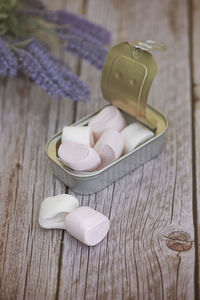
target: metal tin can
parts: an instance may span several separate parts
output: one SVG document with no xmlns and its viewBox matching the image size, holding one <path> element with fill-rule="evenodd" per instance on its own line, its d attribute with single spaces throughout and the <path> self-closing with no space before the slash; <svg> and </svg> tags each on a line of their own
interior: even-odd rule
<svg viewBox="0 0 200 300">
<path fill-rule="evenodd" d="M 161 152 L 163 144 L 164 139 L 164 135 L 166 131 L 167 127 L 167 120 L 164 115 L 163 115 L 152 107 L 148 105 L 147 109 L 152 112 L 154 116 L 158 122 L 157 129 L 154 137 L 131 152 L 123 156 L 116 161 L 104 168 L 100 170 L 93 172 L 76 172 L 68 168 L 64 167 L 57 157 L 57 150 L 61 142 L 61 132 L 53 136 L 48 142 L 46 146 L 46 154 L 50 162 L 54 175 L 67 185 L 70 189 L 77 193 L 84 194 L 89 194 L 94 193 L 102 189 L 128 173 L 133 170 L 137 168 L 157 155 Z M 96 115 L 100 110 L 94 113 L 87 116 L 81 120 L 71 125 L 73 126 L 86 125 L 90 119 Z M 124 112 L 122 112 L 124 116 L 128 123 L 132 123 L 136 119 L 129 115 Z"/>
<path fill-rule="evenodd" d="M 132 46 L 127 43 L 122 43 L 112 48 L 107 57 L 102 74 L 102 92 L 105 98 L 114 105 L 120 108 L 128 124 L 135 122 L 137 120 L 143 123 L 154 131 L 154 137 L 149 140 L 111 164 L 97 171 L 85 172 L 80 172 L 74 171 L 62 165 L 57 155 L 57 151 L 61 141 L 61 132 L 55 135 L 47 142 L 46 149 L 46 154 L 50 162 L 54 175 L 67 185 L 70 189 L 77 193 L 84 194 L 91 194 L 100 190 L 137 168 L 157 155 L 161 152 L 164 140 L 164 136 L 167 129 L 168 123 L 166 117 L 161 113 L 151 106 L 147 104 L 148 93 L 157 69 L 156 63 L 151 54 L 142 48 Z M 82 126 L 87 125 L 90 120 L 106 106 L 71 125 L 72 126 Z"/>
</svg>

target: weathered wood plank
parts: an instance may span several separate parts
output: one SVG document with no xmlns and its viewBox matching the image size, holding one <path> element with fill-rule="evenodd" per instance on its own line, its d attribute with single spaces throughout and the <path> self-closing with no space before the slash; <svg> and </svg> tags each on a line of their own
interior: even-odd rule
<svg viewBox="0 0 200 300">
<path fill-rule="evenodd" d="M 187 6 L 186 1 L 168 1 L 160 3 L 156 1 L 139 1 L 135 4 L 130 1 L 93 1 L 84 4 L 89 18 L 99 22 L 111 29 L 114 33 L 113 44 L 125 40 L 149 38 L 165 41 L 169 47 L 168 53 L 156 54 L 160 69 L 151 92 L 151 102 L 168 115 L 170 124 L 164 151 L 159 157 L 95 195 L 78 197 L 81 203 L 93 207 L 109 216 L 111 220 L 111 228 L 107 239 L 94 248 L 85 247 L 65 233 L 62 245 L 62 231 L 43 231 L 38 224 L 38 212 L 40 203 L 43 197 L 64 192 L 65 188 L 53 178 L 44 158 L 44 146 L 47 139 L 67 122 L 72 122 L 72 104 L 68 102 L 52 102 L 40 89 L 27 84 L 25 89 L 23 81 L 6 82 L 1 90 L 1 130 L 3 142 L 0 146 L 1 157 L 6 158 L 0 162 L 1 176 L 0 228 L 1 232 L 0 259 L 0 277 L 1 281 L 0 298 L 5 299 L 68 299 L 131 299 L 193 299 L 194 295 L 194 246 L 188 251 L 174 251 L 167 248 L 166 244 L 177 249 L 173 244 L 173 236 L 169 240 L 168 235 L 174 231 L 186 231 L 193 241 L 192 202 L 191 140 L 189 54 Z M 94 110 L 105 102 L 100 95 L 99 82 L 100 74 L 85 63 L 82 66 L 82 77 L 91 84 L 93 91 L 93 102 L 78 105 L 76 119 Z M 67 2 L 67 7 L 80 13 L 83 7 L 82 1 Z M 182 247 L 190 246 L 190 242 L 181 244 Z M 60 5 L 54 2 L 50 5 Z M 12 145 L 7 150 L 7 144 Z"/>
<path fill-rule="evenodd" d="M 191 3 L 191 30 L 190 34 L 191 40 L 191 47 L 192 69 L 192 86 L 193 106 L 194 128 L 193 144 L 194 150 L 194 166 L 195 170 L 194 171 L 196 179 L 194 187 L 194 215 L 196 219 L 195 223 L 197 226 L 197 235 L 196 233 L 198 245 L 196 252 L 197 252 L 198 261 L 196 269 L 196 276 L 198 287 L 197 286 L 198 295 L 200 299 L 200 276 L 199 278 L 200 266 L 199 260 L 200 256 L 200 172 L 199 168 L 200 158 L 200 58 L 199 54 L 200 44 L 200 2 L 197 0 L 192 0 Z"/>
<path fill-rule="evenodd" d="M 43 150 L 47 136 L 55 131 L 56 116 L 52 112 L 52 108 L 56 112 L 56 106 L 54 109 L 48 98 L 40 90 L 21 81 L 15 80 L 7 83 L 4 89 L 4 96 L 1 100 L 5 107 L 1 110 L 2 116 L 2 126 L 1 130 L 3 143 L 1 143 L 1 157 L 5 157 L 1 161 L 1 192 L 1 222 L 1 282 L 0 299 L 22 299 L 26 292 L 26 285 L 35 286 L 34 290 L 28 290 L 28 295 L 45 295 L 45 288 L 49 297 L 55 293 L 58 261 L 60 232 L 45 232 L 40 229 L 38 223 L 38 210 L 41 199 L 50 193 L 54 193 L 54 187 L 55 183 L 50 172 L 47 172 L 47 168 Z"/>
<path fill-rule="evenodd" d="M 38 223 L 38 215 L 40 204 L 43 198 L 52 195 L 62 193 L 66 191 L 66 187 L 54 178 L 48 165 L 44 152 L 46 141 L 50 137 L 66 124 L 73 122 L 73 104 L 69 99 L 56 101 L 51 99 L 36 85 L 18 79 L 1 82 L 0 121 L 1 140 L 0 151 L 1 155 L 0 170 L 0 179 L 1 183 L 0 198 L 0 233 L 1 237 L 0 246 L 0 299 L 55 299 L 57 290 L 60 249 L 62 235 L 62 231 L 46 231 L 41 228 Z M 73 68 L 76 68 L 77 60 L 69 56 Z M 56 8 L 67 5 L 62 1 L 56 1 Z"/>
<path fill-rule="evenodd" d="M 111 227 L 108 237 L 98 246 L 91 248 L 82 245 L 65 233 L 59 288 L 59 299 L 80 299 L 194 299 L 194 244 L 189 241 L 194 239 L 192 212 L 192 173 L 191 132 L 190 77 L 187 1 L 139 1 L 93 1 L 87 3 L 87 16 L 109 28 L 114 32 L 113 44 L 125 40 L 129 41 L 148 38 L 166 42 L 169 48 L 166 53 L 154 53 L 160 68 L 150 96 L 150 102 L 169 116 L 169 128 L 163 153 L 158 157 L 99 193 L 89 196 L 78 196 L 81 203 L 92 207 L 106 214 L 111 220 Z M 84 62 L 82 66 L 82 76 L 92 85 L 93 93 L 92 101 L 88 104 L 79 104 L 77 108 L 77 119 L 94 110 L 104 103 L 100 94 L 99 81 L 100 75 Z M 180 242 L 181 238 L 186 238 L 186 242 Z M 189 235 L 184 236 L 183 231 Z"/>
</svg>

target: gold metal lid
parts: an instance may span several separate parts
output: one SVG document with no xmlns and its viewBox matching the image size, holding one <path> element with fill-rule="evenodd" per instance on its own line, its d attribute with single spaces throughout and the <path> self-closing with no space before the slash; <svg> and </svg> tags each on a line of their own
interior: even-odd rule
<svg viewBox="0 0 200 300">
<path fill-rule="evenodd" d="M 147 50 L 162 50 L 166 49 L 164 44 L 147 40 L 145 41 L 138 41 L 131 45 L 125 42 L 112 47 L 106 58 L 103 70 L 102 72 L 101 83 L 102 92 L 104 97 L 115 106 L 132 115 L 140 121 L 152 129 L 156 129 L 157 125 L 154 117 L 146 113 L 147 100 L 150 88 L 157 71 L 157 65 L 152 55 Z"/>
</svg>

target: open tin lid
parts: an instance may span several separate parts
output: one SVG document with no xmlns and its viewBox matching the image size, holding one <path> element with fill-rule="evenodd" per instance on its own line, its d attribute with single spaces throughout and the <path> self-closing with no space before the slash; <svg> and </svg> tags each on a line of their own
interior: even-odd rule
<svg viewBox="0 0 200 300">
<path fill-rule="evenodd" d="M 155 118 L 146 112 L 147 100 L 150 88 L 157 71 L 157 64 L 152 55 L 146 50 L 164 50 L 167 48 L 164 44 L 148 40 L 144 41 L 138 41 L 131 45 L 129 43 L 125 42 L 112 47 L 106 58 L 103 70 L 102 72 L 101 83 L 102 92 L 104 97 L 115 106 L 131 115 L 152 129 L 155 130 L 157 126 Z"/>
</svg>

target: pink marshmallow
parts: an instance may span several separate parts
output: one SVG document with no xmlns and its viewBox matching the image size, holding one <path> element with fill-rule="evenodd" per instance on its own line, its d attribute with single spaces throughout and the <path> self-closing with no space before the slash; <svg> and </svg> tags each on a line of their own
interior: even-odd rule
<svg viewBox="0 0 200 300">
<path fill-rule="evenodd" d="M 90 146 L 77 143 L 69 141 L 67 141 L 60 145 L 60 146 L 58 150 L 58 155 L 62 162 L 67 166 L 74 170 L 79 171 L 91 171 L 95 169 L 100 165 L 101 161 L 99 154 L 92 148 Z"/>
<path fill-rule="evenodd" d="M 90 126 L 93 130 L 95 140 L 99 140 L 98 139 L 103 132 L 107 129 L 116 129 L 117 131 L 121 131 L 123 128 L 127 126 L 127 123 L 120 111 L 114 106 L 108 106 L 102 110 L 89 122 L 88 126 Z"/>
<path fill-rule="evenodd" d="M 116 160 L 120 157 L 123 151 L 124 145 L 124 140 L 122 135 L 117 130 L 113 129 L 109 129 L 105 131 L 104 131 L 94 147 L 94 148 L 99 154 L 101 158 L 101 163 L 99 167 L 100 168 L 102 168 Z"/>
<path fill-rule="evenodd" d="M 68 214 L 65 219 L 65 226 L 67 231 L 73 236 L 83 243 L 89 246 L 93 246 L 97 244 L 103 240 L 107 234 L 109 229 L 109 219 L 104 215 L 100 213 L 89 207 L 83 206 L 81 207 L 76 209 Z"/>
</svg>

